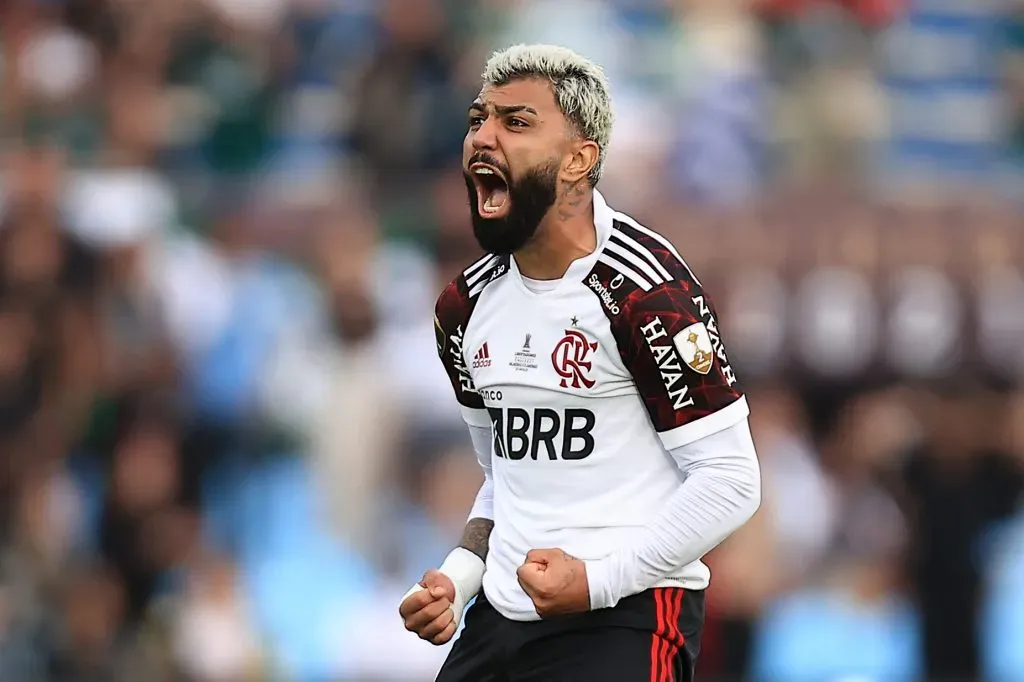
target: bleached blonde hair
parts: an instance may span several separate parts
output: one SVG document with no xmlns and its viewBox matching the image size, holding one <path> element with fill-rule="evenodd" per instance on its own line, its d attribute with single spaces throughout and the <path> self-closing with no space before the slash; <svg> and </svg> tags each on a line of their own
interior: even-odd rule
<svg viewBox="0 0 1024 682">
<path fill-rule="evenodd" d="M 482 75 L 484 85 L 501 86 L 515 80 L 537 78 L 549 81 L 553 88 L 555 100 L 564 116 L 584 139 L 595 142 L 599 148 L 599 158 L 587 176 L 591 185 L 596 185 L 601 178 L 614 119 L 607 76 L 599 65 L 565 47 L 540 44 L 527 45 L 519 44 L 494 53 L 488 61 Z"/>
</svg>

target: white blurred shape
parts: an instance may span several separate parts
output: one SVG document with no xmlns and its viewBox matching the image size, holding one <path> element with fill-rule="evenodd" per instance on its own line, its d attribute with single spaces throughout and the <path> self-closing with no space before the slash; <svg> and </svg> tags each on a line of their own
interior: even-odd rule
<svg viewBox="0 0 1024 682">
<path fill-rule="evenodd" d="M 800 576 L 825 554 L 834 535 L 837 523 L 837 501 L 834 488 L 820 467 L 816 455 L 805 440 L 794 434 L 782 437 L 775 445 L 769 456 L 763 458 L 766 497 L 770 500 L 769 509 L 784 570 L 790 575 Z"/>
<path fill-rule="evenodd" d="M 85 86 L 95 74 L 98 61 L 96 49 L 80 35 L 62 27 L 50 27 L 34 36 L 25 47 L 21 55 L 20 64 L 21 75 L 28 89 L 52 100 L 57 100 L 70 96 Z"/>
<path fill-rule="evenodd" d="M 429 421 L 446 422 L 460 419 L 456 403 L 451 398 L 451 386 L 437 357 L 434 336 L 433 313 L 435 301 L 440 292 L 436 268 L 419 249 L 401 244 L 389 244 L 381 247 L 376 254 L 376 263 L 372 271 L 374 300 L 380 313 L 380 350 L 382 369 L 390 386 L 394 387 L 393 398 L 401 411 L 419 416 Z"/>
<path fill-rule="evenodd" d="M 542 43 L 562 45 L 599 64 L 605 71 L 611 83 L 614 97 L 617 84 L 624 80 L 629 57 L 627 48 L 629 36 L 620 23 L 614 11 L 605 3 L 592 0 L 525 0 L 516 9 L 498 47 L 519 43 Z"/>
<path fill-rule="evenodd" d="M 381 682 L 426 682 L 433 680 L 448 654 L 451 645 L 435 646 L 419 639 L 413 634 L 405 630 L 398 613 L 398 603 L 408 586 L 387 585 L 368 595 L 361 606 L 353 610 L 354 622 L 340 623 L 338 628 L 339 658 L 346 675 L 353 679 L 372 679 Z"/>
<path fill-rule="evenodd" d="M 828 377 L 847 377 L 866 368 L 876 349 L 879 330 L 877 305 L 868 281 L 862 274 L 843 268 L 822 268 L 807 275 L 801 284 L 797 297 L 797 342 L 803 358 L 809 367 Z"/>
<path fill-rule="evenodd" d="M 664 164 L 669 151 L 664 138 L 655 131 L 670 131 L 675 123 L 666 106 L 659 100 L 642 93 L 623 88 L 612 93 L 616 118 L 609 142 L 609 150 L 600 188 L 614 198 L 616 209 L 628 212 L 643 210 L 659 199 Z"/>
<path fill-rule="evenodd" d="M 978 307 L 978 336 L 981 353 L 985 360 L 992 368 L 1017 376 L 1024 376 L 1024 278 L 1016 268 L 1001 267 L 983 270 L 980 275 L 977 287 Z"/>
<path fill-rule="evenodd" d="M 260 31 L 269 31 L 282 24 L 283 19 L 290 7 L 290 0 L 206 0 L 207 4 L 229 22 L 246 29 Z"/>
<path fill-rule="evenodd" d="M 891 363 L 900 370 L 914 376 L 934 376 L 949 368 L 959 358 L 962 311 L 956 288 L 945 274 L 932 268 L 915 267 L 903 269 L 894 280 L 894 304 L 889 313 L 887 350 Z"/>
<path fill-rule="evenodd" d="M 233 682 L 248 678 L 260 656 L 259 643 L 251 625 L 252 619 L 244 601 L 233 586 L 202 585 L 181 604 L 174 630 L 174 650 L 176 658 L 190 676 L 210 682 Z"/>
<path fill-rule="evenodd" d="M 148 238 L 172 226 L 177 219 L 177 199 L 170 183 L 157 172 L 140 168 L 80 172 L 73 180 L 68 190 L 68 209 L 71 230 L 85 242 L 101 248 L 109 248 L 140 244 Z"/>
<path fill-rule="evenodd" d="M 727 318 L 723 325 L 729 330 L 730 351 L 739 359 L 745 371 L 758 375 L 768 374 L 777 368 L 784 355 L 787 325 L 787 291 L 780 277 L 769 269 L 760 268 L 737 272 L 729 294 L 729 303 L 725 308 Z"/>
<path fill-rule="evenodd" d="M 148 269 L 153 288 L 159 291 L 166 325 L 177 347 L 192 357 L 197 357 L 220 338 L 229 321 L 233 305 L 233 288 L 230 271 L 223 259 L 198 238 L 187 234 L 174 234 L 154 244 L 148 253 Z"/>
</svg>

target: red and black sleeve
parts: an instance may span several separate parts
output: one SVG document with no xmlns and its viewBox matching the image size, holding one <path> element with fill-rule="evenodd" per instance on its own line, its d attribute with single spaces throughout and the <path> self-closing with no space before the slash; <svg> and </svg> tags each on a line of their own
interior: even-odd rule
<svg viewBox="0 0 1024 682">
<path fill-rule="evenodd" d="M 623 363 L 631 375 L 653 425 L 667 448 L 675 448 L 729 427 L 745 418 L 749 412 L 742 389 L 727 355 L 712 302 L 697 279 L 666 241 L 632 229 L 620 243 L 621 247 L 602 258 L 594 270 L 599 282 L 607 282 L 614 306 L 605 306 Z M 632 249 L 632 263 L 627 263 L 625 245 Z M 631 226 L 616 226 L 625 233 Z"/>
<path fill-rule="evenodd" d="M 475 304 L 475 298 L 471 298 L 464 278 L 460 276 L 449 284 L 439 296 L 435 306 L 434 327 L 437 352 L 460 405 L 471 410 L 484 409 L 484 404 L 475 387 L 464 357 L 463 346 L 464 334 Z"/>
</svg>

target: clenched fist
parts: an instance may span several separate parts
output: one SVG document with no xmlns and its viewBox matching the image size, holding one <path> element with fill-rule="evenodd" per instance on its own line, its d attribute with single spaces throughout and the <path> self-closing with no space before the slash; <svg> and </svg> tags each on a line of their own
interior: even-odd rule
<svg viewBox="0 0 1024 682">
<path fill-rule="evenodd" d="M 431 569 L 426 572 L 419 584 L 422 589 L 409 594 L 400 604 L 399 611 L 406 629 L 417 634 L 420 638 L 441 646 L 451 640 L 457 629 L 456 617 L 452 607 L 456 597 L 455 586 L 449 577 L 437 570 Z"/>
<path fill-rule="evenodd" d="M 569 555 L 560 549 L 534 549 L 528 553 L 524 562 L 517 570 L 518 581 L 526 593 L 532 600 L 539 616 L 546 618 L 590 611 L 589 586 L 584 562 Z"/>
</svg>

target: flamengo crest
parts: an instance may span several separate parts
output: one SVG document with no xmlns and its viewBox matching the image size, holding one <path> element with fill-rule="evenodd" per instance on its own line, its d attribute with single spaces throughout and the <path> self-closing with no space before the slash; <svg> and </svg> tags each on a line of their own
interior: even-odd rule
<svg viewBox="0 0 1024 682">
<path fill-rule="evenodd" d="M 551 355 L 552 364 L 557 374 L 561 377 L 560 384 L 561 388 L 592 388 L 596 382 L 585 375 L 592 370 L 592 364 L 588 359 L 592 351 L 596 351 L 598 346 L 596 341 L 591 341 L 581 332 L 577 330 L 565 330 L 565 335 L 556 345 Z"/>
</svg>

